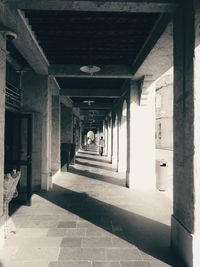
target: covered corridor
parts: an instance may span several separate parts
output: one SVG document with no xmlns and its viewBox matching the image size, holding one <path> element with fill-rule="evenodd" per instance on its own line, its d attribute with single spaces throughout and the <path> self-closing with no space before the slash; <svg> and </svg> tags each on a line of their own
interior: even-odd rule
<svg viewBox="0 0 200 267">
<path fill-rule="evenodd" d="M 61 266 L 66 265 L 60 261 L 77 260 L 87 261 L 79 264 L 74 262 L 72 266 L 88 265 L 112 267 L 153 266 L 184 266 L 176 262 L 170 251 L 180 256 L 187 267 L 200 267 L 200 261 L 200 122 L 200 0 L 194 0 L 61 0 L 0 0 L 0 219 L 0 248 L 4 252 L 1 257 L 3 266 L 9 261 L 15 260 L 14 264 L 34 265 L 34 261 L 41 259 L 44 266 L 59 260 Z M 17 234 L 7 238 L 8 210 L 17 226 Z M 96 154 L 100 138 L 104 139 L 104 145 L 102 158 Z M 161 180 L 165 182 L 165 192 L 159 193 Z M 8 193 L 12 193 L 13 201 L 8 209 Z M 12 186 L 17 181 L 17 189 Z M 97 235 L 94 239 L 89 235 Z M 87 136 L 92 132 L 92 137 Z"/>
<path fill-rule="evenodd" d="M 52 190 L 32 195 L 32 207 L 18 207 L 12 206 L 12 220 L 16 227 L 16 234 L 12 235 L 6 240 L 4 249 L 0 251 L 1 267 L 28 267 L 32 266 L 43 267 L 164 267 L 184 267 L 184 264 L 180 262 L 170 249 L 170 217 L 172 210 L 172 206 L 168 198 L 156 190 L 151 190 L 143 194 L 139 191 L 130 190 L 124 186 L 124 177 L 112 171 L 112 166 L 107 157 L 100 157 L 95 151 L 80 151 L 77 157 L 77 164 L 70 167 L 69 172 L 62 172 L 56 179 Z"/>
</svg>

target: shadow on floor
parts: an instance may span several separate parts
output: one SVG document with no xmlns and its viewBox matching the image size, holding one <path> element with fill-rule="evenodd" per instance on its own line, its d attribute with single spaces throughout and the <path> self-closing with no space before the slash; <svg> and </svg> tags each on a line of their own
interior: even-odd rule
<svg viewBox="0 0 200 267">
<path fill-rule="evenodd" d="M 78 155 L 76 156 L 77 160 L 79 157 L 81 159 L 94 161 L 98 162 L 102 162 L 106 163 L 111 164 L 111 161 L 107 160 L 109 159 L 105 160 L 107 159 L 95 158 L 91 156 L 91 157 L 85 156 L 87 157 L 85 157 L 81 155 L 82 156 Z M 91 153 L 89 154 L 91 155 Z"/>
<path fill-rule="evenodd" d="M 95 156 L 99 155 L 97 152 L 97 151 L 83 150 L 78 152 L 80 154 L 92 155 L 90 154 L 95 155 L 97 155 Z"/>
<path fill-rule="evenodd" d="M 124 178 L 120 179 L 109 176 L 106 176 L 104 175 L 91 172 L 90 171 L 77 169 L 72 166 L 69 167 L 69 172 L 75 174 L 83 176 L 96 180 L 103 181 L 103 182 L 112 184 L 120 186 L 125 187 L 125 180 Z"/>
<path fill-rule="evenodd" d="M 131 212 L 122 209 L 93 198 L 85 193 L 78 193 L 54 184 L 52 192 L 40 192 L 38 195 L 64 209 L 71 212 L 105 230 L 139 248 L 141 253 L 145 253 L 149 260 L 151 256 L 175 267 L 185 267 L 185 265 L 177 259 L 170 249 L 169 239 L 170 233 L 170 227 L 164 224 Z"/>
<path fill-rule="evenodd" d="M 115 170 L 111 167 L 103 166 L 96 164 L 92 164 L 87 162 L 83 162 L 77 159 L 76 158 L 76 163 L 84 166 L 87 166 L 100 169 L 111 171 L 115 172 Z M 87 159 L 86 157 L 85 159 Z"/>
</svg>

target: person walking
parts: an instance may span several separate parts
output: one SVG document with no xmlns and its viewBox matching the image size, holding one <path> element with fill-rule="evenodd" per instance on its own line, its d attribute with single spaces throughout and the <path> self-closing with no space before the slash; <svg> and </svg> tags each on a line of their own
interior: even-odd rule
<svg viewBox="0 0 200 267">
<path fill-rule="evenodd" d="M 103 155 L 103 151 L 105 146 L 105 142 L 104 141 L 102 136 L 99 142 L 100 153 L 101 157 Z"/>
</svg>

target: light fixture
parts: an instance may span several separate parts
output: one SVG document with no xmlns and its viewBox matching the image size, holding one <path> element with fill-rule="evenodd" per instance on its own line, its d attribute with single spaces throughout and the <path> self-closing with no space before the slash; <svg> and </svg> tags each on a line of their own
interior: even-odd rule
<svg viewBox="0 0 200 267">
<path fill-rule="evenodd" d="M 17 38 L 17 34 L 10 28 L 3 25 L 1 25 L 0 28 L 0 32 L 6 39 L 11 40 L 15 39 Z"/>
<path fill-rule="evenodd" d="M 97 72 L 101 70 L 102 69 L 98 66 L 94 65 L 87 65 L 80 67 L 80 69 L 82 72 L 89 73 L 91 75 L 92 75 Z"/>
<path fill-rule="evenodd" d="M 84 100 L 83 103 L 87 103 L 88 105 L 89 106 L 96 101 L 90 100 Z"/>
</svg>

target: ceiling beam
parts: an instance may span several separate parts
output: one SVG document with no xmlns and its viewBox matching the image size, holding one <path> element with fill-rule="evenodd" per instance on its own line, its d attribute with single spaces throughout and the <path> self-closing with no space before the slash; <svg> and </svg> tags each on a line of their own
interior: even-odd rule
<svg viewBox="0 0 200 267">
<path fill-rule="evenodd" d="M 0 24 L 10 28 L 14 32 L 17 34 L 17 38 L 12 41 L 14 45 L 21 54 L 26 60 L 36 73 L 43 75 L 48 75 L 48 62 L 46 58 L 38 44 L 26 20 L 21 12 L 16 10 L 11 10 L 7 5 L 1 4 L 0 5 Z"/>
<path fill-rule="evenodd" d="M 170 69 L 173 65 L 173 23 L 170 23 L 163 34 L 161 36 L 149 55 L 146 58 L 133 77 L 138 80 L 144 77 L 149 80 L 148 81 L 148 86 L 159 78 Z"/>
<path fill-rule="evenodd" d="M 161 14 L 155 25 L 149 35 L 146 41 L 141 49 L 132 65 L 132 73 L 135 74 L 136 72 L 145 60 L 155 46 L 157 42 L 163 33 L 166 29 L 172 17 L 171 18 L 171 14 Z"/>
<path fill-rule="evenodd" d="M 61 96 L 78 97 L 89 97 L 110 98 L 118 98 L 122 95 L 122 91 L 117 89 L 99 89 L 101 88 L 95 89 L 87 89 L 77 88 L 69 89 L 65 88 L 67 89 L 62 89 L 60 90 L 60 94 Z"/>
<path fill-rule="evenodd" d="M 52 75 L 56 77 L 60 77 L 77 78 L 121 78 L 119 79 L 125 78 L 123 79 L 129 78 L 133 78 L 133 76 L 131 73 L 131 66 L 127 65 L 106 65 L 100 66 L 101 70 L 93 75 L 80 71 L 80 69 L 81 65 L 69 64 L 65 64 L 67 65 L 53 65 L 49 66 L 49 75 Z"/>
<path fill-rule="evenodd" d="M 85 104 L 87 103 L 79 102 L 74 102 L 73 105 L 73 107 L 78 107 L 82 109 L 90 110 L 92 110 L 90 109 L 95 110 L 93 109 L 98 110 L 100 109 L 107 110 L 112 108 L 112 104 L 106 103 L 91 103 L 91 105 Z"/>
<path fill-rule="evenodd" d="M 15 9 L 24 9 L 47 10 L 58 10 L 79 11 L 102 12 L 144 12 L 148 13 L 157 12 L 172 12 L 176 9 L 177 5 L 177 0 L 112 0 L 114 1 L 90 0 L 85 1 L 83 0 L 70 1 L 56 0 L 58 1 L 52 0 L 33 0 L 29 1 L 25 0 L 7 0 L 10 6 Z"/>
<path fill-rule="evenodd" d="M 80 114 L 84 116 L 89 116 L 93 114 L 94 114 L 95 117 L 101 116 L 104 117 L 107 115 L 107 111 L 101 110 L 82 110 L 81 109 Z"/>
</svg>

